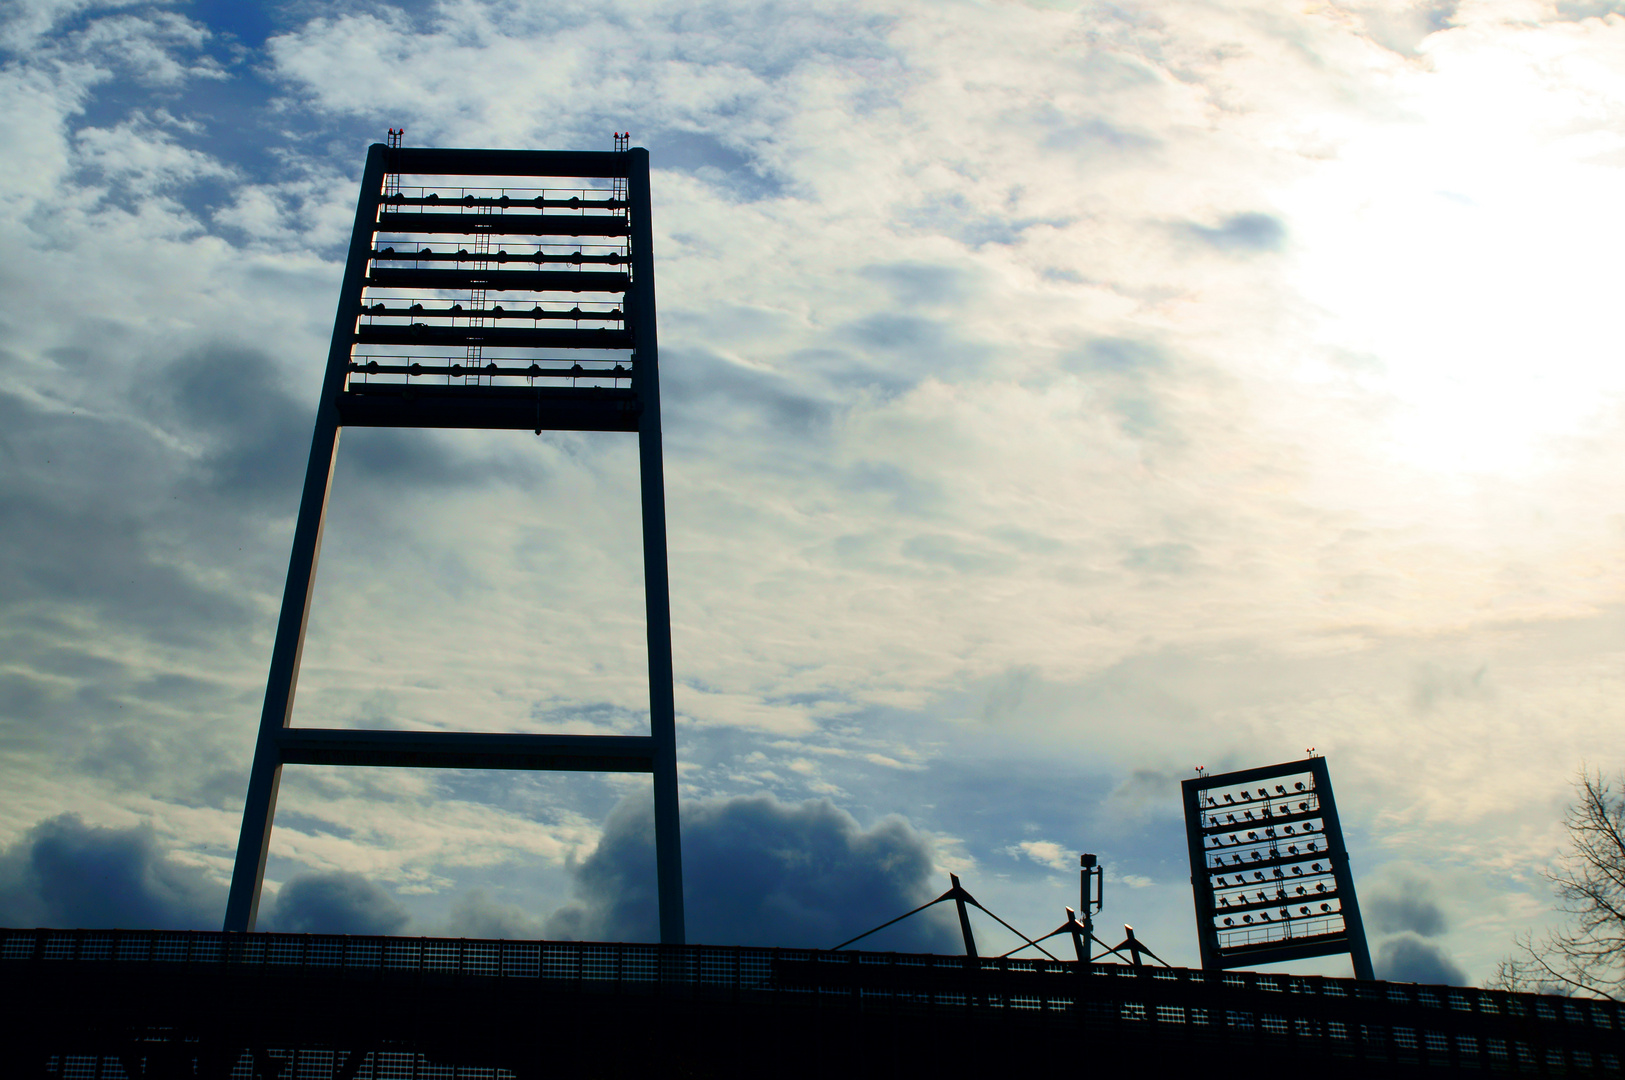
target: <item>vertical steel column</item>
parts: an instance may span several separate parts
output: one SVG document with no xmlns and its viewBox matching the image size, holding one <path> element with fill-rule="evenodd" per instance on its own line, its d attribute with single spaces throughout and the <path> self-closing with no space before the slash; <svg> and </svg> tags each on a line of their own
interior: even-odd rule
<svg viewBox="0 0 1625 1080">
<path fill-rule="evenodd" d="M 1355 977 L 1362 980 L 1374 980 L 1374 974 L 1347 853 L 1329 778 L 1329 772 L 1324 757 L 1312 757 L 1309 762 L 1316 787 L 1316 793 L 1328 844 L 1328 855 L 1333 869 L 1340 909 L 1345 926 Z"/>
<path fill-rule="evenodd" d="M 671 945 L 685 944 L 672 655 L 663 473 L 648 151 L 642 147 L 627 151 L 628 198 L 631 222 L 631 282 L 628 305 L 633 341 L 633 379 L 641 409 L 638 430 L 639 443 L 651 731 L 655 746 L 653 778 L 656 850 L 661 943 Z"/>
<path fill-rule="evenodd" d="M 1181 781 L 1187 836 L 1187 844 L 1191 873 L 1201 968 L 1214 971 L 1219 968 L 1218 958 L 1219 948 L 1217 929 L 1212 920 L 1216 906 L 1207 863 L 1207 851 L 1201 825 L 1208 813 L 1205 803 L 1206 777 Z"/>
<path fill-rule="evenodd" d="M 224 923 L 225 931 L 248 932 L 255 927 L 282 765 L 278 736 L 290 723 L 340 429 L 338 399 L 346 383 L 353 339 L 360 312 L 362 289 L 370 259 L 385 170 L 386 148 L 374 144 L 368 153 L 321 394 L 275 642 Z"/>
</svg>

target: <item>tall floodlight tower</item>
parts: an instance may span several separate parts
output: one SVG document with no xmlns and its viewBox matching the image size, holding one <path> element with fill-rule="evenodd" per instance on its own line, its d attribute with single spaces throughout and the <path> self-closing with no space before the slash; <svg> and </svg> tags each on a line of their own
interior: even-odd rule
<svg viewBox="0 0 1625 1080">
<path fill-rule="evenodd" d="M 1228 969 L 1348 952 L 1357 978 L 1371 980 L 1374 974 L 1325 758 L 1311 755 L 1307 760 L 1213 775 L 1202 773 L 1181 783 L 1202 967 Z"/>
<path fill-rule="evenodd" d="M 641 772 L 653 775 L 661 942 L 681 944 L 684 933 L 648 152 L 617 134 L 614 153 L 407 148 L 392 128 L 389 145 L 372 145 L 368 153 L 316 420 L 224 924 L 228 932 L 254 929 L 281 772 L 285 764 Z M 339 433 L 344 426 L 636 432 L 639 444 L 651 731 L 647 737 L 321 729 L 290 725 Z"/>
</svg>

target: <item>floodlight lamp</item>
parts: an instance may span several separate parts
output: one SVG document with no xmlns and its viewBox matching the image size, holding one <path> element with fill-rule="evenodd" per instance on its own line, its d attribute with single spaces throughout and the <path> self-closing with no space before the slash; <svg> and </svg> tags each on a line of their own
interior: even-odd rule
<svg viewBox="0 0 1625 1080">
<path fill-rule="evenodd" d="M 1085 853 L 1080 855 L 1080 865 L 1085 868 L 1094 867 L 1097 863 L 1097 855 L 1090 853 Z"/>
<path fill-rule="evenodd" d="M 1275 790 L 1277 793 L 1286 794 L 1284 786 L 1280 785 L 1275 785 Z"/>
</svg>

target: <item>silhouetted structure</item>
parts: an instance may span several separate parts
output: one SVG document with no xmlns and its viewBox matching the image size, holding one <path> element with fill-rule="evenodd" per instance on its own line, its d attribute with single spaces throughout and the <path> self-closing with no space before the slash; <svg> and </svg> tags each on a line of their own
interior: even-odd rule
<svg viewBox="0 0 1625 1080">
<path fill-rule="evenodd" d="M 1224 969 L 1348 952 L 1358 979 L 1373 979 L 1371 962 L 1325 759 L 1312 755 L 1306 760 L 1183 780 L 1182 790 L 1202 967 Z"/>
<path fill-rule="evenodd" d="M 950 888 L 934 899 L 835 946 L 831 951 L 838 951 L 877 932 L 922 912 L 933 906 L 950 900 L 954 901 L 964 944 L 966 957 L 975 960 L 979 955 L 969 918 L 969 908 L 974 907 L 988 915 L 1006 929 L 1022 938 L 1026 945 L 1038 948 L 1053 959 L 1053 955 L 979 903 L 962 885 L 956 874 L 950 874 Z"/>
<path fill-rule="evenodd" d="M 227 931 L 254 928 L 282 766 L 288 764 L 649 772 L 653 774 L 661 940 L 674 945 L 684 940 L 648 153 L 617 134 L 615 153 L 406 148 L 393 128 L 388 146 L 374 144 L 368 153 L 322 390 L 265 698 L 225 923 Z M 651 725 L 650 736 L 528 735 L 390 730 L 321 730 L 291 726 L 292 708 L 339 432 L 343 426 L 636 432 L 639 442 Z"/>
<path fill-rule="evenodd" d="M 1618 1077 L 1625 1052 L 1625 1010 L 1617 1003 L 1460 988 L 1253 973 L 902 954 L 725 947 L 137 931 L 0 930 L 0 1023 L 6 1075 L 28 1077 L 367 1080 L 390 1078 L 695 1077 L 966 1076 L 1055 1068 L 1256 1077 L 1271 1068 L 1302 1068 L 1317 1076 L 1525 1075 Z"/>
</svg>

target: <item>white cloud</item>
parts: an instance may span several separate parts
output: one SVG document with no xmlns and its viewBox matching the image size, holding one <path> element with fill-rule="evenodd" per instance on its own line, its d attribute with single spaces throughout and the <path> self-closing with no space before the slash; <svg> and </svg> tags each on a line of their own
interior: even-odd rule
<svg viewBox="0 0 1625 1080">
<path fill-rule="evenodd" d="M 1008 850 L 1011 855 L 1017 857 L 1024 856 L 1035 862 L 1055 870 L 1065 871 L 1073 867 L 1073 856 L 1071 852 L 1066 851 L 1057 843 L 1050 841 L 1023 841 Z"/>
</svg>

